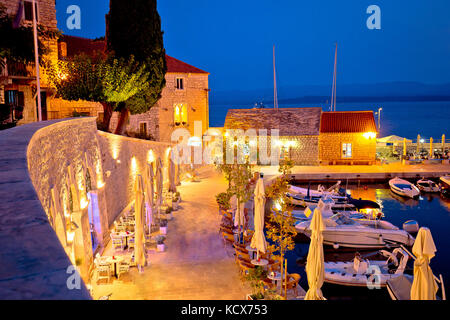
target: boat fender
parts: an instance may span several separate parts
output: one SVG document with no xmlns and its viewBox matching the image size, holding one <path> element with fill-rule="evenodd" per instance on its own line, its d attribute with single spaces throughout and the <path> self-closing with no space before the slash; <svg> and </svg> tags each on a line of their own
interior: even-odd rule
<svg viewBox="0 0 450 320">
<path fill-rule="evenodd" d="M 339 244 L 338 243 L 334 243 L 333 246 L 334 249 L 339 249 Z"/>
</svg>

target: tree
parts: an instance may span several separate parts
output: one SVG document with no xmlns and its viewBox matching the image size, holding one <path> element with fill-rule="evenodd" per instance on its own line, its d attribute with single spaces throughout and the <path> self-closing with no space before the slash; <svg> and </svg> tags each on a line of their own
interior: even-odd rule
<svg viewBox="0 0 450 320">
<path fill-rule="evenodd" d="M 161 20 L 157 10 L 156 0 L 136 0 L 132 1 L 114 0 L 110 0 L 110 10 L 106 17 L 106 32 L 107 50 L 112 53 L 115 57 L 126 59 L 133 55 L 138 62 L 145 64 L 147 68 L 151 73 L 147 90 L 143 90 L 126 101 L 119 109 L 121 113 L 116 133 L 122 134 L 130 113 L 135 114 L 145 113 L 160 99 L 162 90 L 165 85 L 165 76 L 167 69 L 163 39 L 163 33 L 161 30 Z"/>
<path fill-rule="evenodd" d="M 71 101 L 82 100 L 100 102 L 104 109 L 104 118 L 103 127 L 108 129 L 113 110 L 120 109 L 123 103 L 141 91 L 148 90 L 150 73 L 147 70 L 146 66 L 135 61 L 133 55 L 127 60 L 101 56 L 91 57 L 84 55 L 79 55 L 68 61 L 59 61 L 57 65 L 51 65 L 48 72 L 50 80 L 57 89 L 58 95 L 64 99 Z"/>
<path fill-rule="evenodd" d="M 293 165 L 291 159 L 285 159 L 280 162 L 279 172 L 282 174 L 266 189 L 266 196 L 274 201 L 275 204 L 271 211 L 269 219 L 269 223 L 267 223 L 267 237 L 272 240 L 273 244 L 269 246 L 269 250 L 273 252 L 278 251 L 281 262 L 281 272 L 283 275 L 283 267 L 284 257 L 287 251 L 294 249 L 295 245 L 294 238 L 297 233 L 294 226 L 294 219 L 292 216 L 293 207 L 289 202 L 286 194 L 289 189 L 289 178 L 290 170 Z"/>
</svg>

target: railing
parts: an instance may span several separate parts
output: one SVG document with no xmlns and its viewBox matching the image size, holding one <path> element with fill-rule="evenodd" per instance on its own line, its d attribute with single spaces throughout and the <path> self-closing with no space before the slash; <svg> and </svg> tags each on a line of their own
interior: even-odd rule
<svg viewBox="0 0 450 320">
<path fill-rule="evenodd" d="M 4 77 L 30 77 L 35 76 L 34 64 L 28 64 L 28 65 L 24 63 L 13 61 L 7 61 L 2 69 L 1 76 Z"/>
</svg>

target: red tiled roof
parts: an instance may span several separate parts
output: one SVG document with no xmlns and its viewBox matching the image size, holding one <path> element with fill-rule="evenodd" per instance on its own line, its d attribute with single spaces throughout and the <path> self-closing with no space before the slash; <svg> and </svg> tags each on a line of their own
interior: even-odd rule
<svg viewBox="0 0 450 320">
<path fill-rule="evenodd" d="M 321 118 L 320 133 L 344 133 L 377 132 L 374 116 L 372 111 L 353 111 L 349 112 L 323 112 Z"/>
<path fill-rule="evenodd" d="M 104 52 L 106 45 L 104 40 L 94 40 L 78 37 L 65 35 L 60 38 L 59 42 L 65 42 L 67 45 L 67 57 L 72 57 L 83 53 L 92 56 L 96 54 L 94 53 Z M 194 73 L 209 74 L 209 73 L 186 63 L 167 55 L 166 54 L 167 70 L 168 73 Z"/>
</svg>

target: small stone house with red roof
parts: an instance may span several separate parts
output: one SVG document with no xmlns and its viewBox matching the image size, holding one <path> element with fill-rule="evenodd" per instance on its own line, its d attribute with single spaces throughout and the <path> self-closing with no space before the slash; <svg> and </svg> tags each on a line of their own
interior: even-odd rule
<svg viewBox="0 0 450 320">
<path fill-rule="evenodd" d="M 321 118 L 319 140 L 319 156 L 321 164 L 375 164 L 376 158 L 376 137 L 377 129 L 372 111 L 353 111 L 351 112 L 345 111 L 343 112 L 323 112 Z"/>
</svg>

